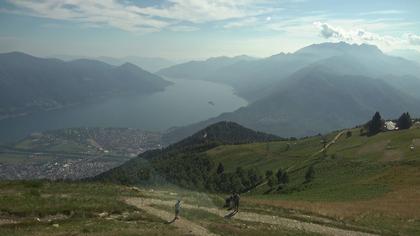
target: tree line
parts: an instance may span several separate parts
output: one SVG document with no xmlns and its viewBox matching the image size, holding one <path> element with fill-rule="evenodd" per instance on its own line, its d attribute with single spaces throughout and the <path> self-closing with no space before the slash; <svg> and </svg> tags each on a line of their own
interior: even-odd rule
<svg viewBox="0 0 420 236">
<path fill-rule="evenodd" d="M 379 112 L 376 112 L 373 116 L 371 120 L 366 123 L 364 127 L 367 131 L 366 135 L 370 136 L 375 135 L 385 130 L 385 121 L 381 116 Z M 409 113 L 405 112 L 396 120 L 396 124 L 399 130 L 409 129 L 413 125 L 413 121 Z"/>
</svg>

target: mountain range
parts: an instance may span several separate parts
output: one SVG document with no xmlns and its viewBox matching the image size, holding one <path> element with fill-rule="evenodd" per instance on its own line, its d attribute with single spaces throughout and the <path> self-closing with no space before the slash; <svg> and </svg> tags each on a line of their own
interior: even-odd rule
<svg viewBox="0 0 420 236">
<path fill-rule="evenodd" d="M 144 94 L 156 92 L 162 90 L 171 83 L 154 74 L 148 72 L 135 65 L 128 63 L 118 66 L 113 66 L 96 60 L 82 59 L 67 62 L 57 59 L 45 59 L 18 52 L 0 54 L 0 117 L 6 117 L 30 113 L 39 110 L 45 110 L 54 109 L 83 102 L 90 99 L 94 99 L 103 98 L 117 94 L 136 93 Z"/>
<path fill-rule="evenodd" d="M 394 118 L 405 111 L 409 111 L 416 115 L 420 114 L 419 106 L 420 98 L 416 90 L 420 85 L 420 65 L 416 62 L 385 54 L 375 46 L 363 44 L 349 44 L 341 42 L 310 45 L 291 54 L 279 54 L 268 58 L 257 60 L 239 60 L 231 59 L 231 63 L 208 72 L 206 76 L 200 78 L 217 82 L 226 83 L 234 87 L 238 94 L 248 100 L 250 104 L 233 112 L 223 114 L 217 117 L 185 127 L 174 129 L 164 136 L 168 143 L 179 140 L 212 123 L 223 120 L 233 121 L 254 129 L 275 134 L 283 137 L 296 136 L 305 136 L 353 126 L 369 119 L 375 111 L 380 111 L 385 117 Z M 158 72 L 171 78 L 170 72 L 176 70 L 177 66 Z M 189 71 L 185 63 L 177 68 Z M 200 62 L 202 67 L 207 66 L 207 61 Z M 189 78 L 194 78 L 194 74 L 189 74 Z M 173 77 L 179 76 L 176 72 Z"/>
<path fill-rule="evenodd" d="M 176 64 L 176 62 L 170 60 L 165 58 L 157 57 L 148 57 L 136 56 L 114 57 L 107 56 L 89 57 L 85 56 L 67 55 L 62 55 L 58 54 L 53 56 L 53 58 L 57 58 L 66 61 L 71 61 L 81 59 L 85 59 L 101 61 L 114 66 L 119 66 L 125 63 L 131 63 L 147 71 L 154 72 L 171 66 Z"/>
</svg>

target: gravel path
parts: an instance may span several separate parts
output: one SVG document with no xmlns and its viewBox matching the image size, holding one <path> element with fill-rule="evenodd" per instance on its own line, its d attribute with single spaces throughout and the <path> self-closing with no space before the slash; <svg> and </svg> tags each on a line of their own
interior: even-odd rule
<svg viewBox="0 0 420 236">
<path fill-rule="evenodd" d="M 338 236 L 373 236 L 373 234 L 337 228 L 314 223 L 304 222 L 292 219 L 276 216 L 253 213 L 241 211 L 233 217 L 235 218 L 244 221 L 256 222 L 275 225 L 279 225 L 286 228 L 298 230 L 325 235 Z M 153 204 L 157 205 L 174 206 L 174 201 L 166 201 L 157 199 L 139 198 L 129 198 L 125 200 L 127 203 L 143 209 L 152 214 L 160 217 L 166 220 L 170 220 L 173 216 L 165 211 L 159 210 L 149 206 Z M 190 230 L 193 235 L 213 235 L 205 228 L 186 220 L 176 221 L 176 225 L 182 230 Z M 206 211 L 224 218 L 227 212 L 221 209 L 197 206 L 183 203 L 182 207 L 188 209 L 197 209 Z"/>
</svg>

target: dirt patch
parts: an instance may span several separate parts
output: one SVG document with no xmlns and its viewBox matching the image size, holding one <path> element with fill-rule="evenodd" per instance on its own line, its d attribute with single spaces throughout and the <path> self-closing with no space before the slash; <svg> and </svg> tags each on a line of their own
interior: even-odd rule
<svg viewBox="0 0 420 236">
<path fill-rule="evenodd" d="M 173 221 L 172 225 L 174 225 L 186 234 L 190 235 L 215 236 L 216 234 L 211 233 L 205 228 L 192 222 L 185 219 L 181 218 L 173 222 L 174 215 L 162 210 L 157 209 L 149 206 L 150 204 L 158 202 L 162 203 L 163 201 L 148 201 L 148 199 L 135 198 L 131 198 L 126 200 L 126 202 L 131 205 L 133 205 L 144 210 L 150 214 L 154 215 L 164 220 L 169 223 Z M 165 201 L 165 205 L 169 205 L 167 204 L 173 205 L 173 201 Z"/>
<path fill-rule="evenodd" d="M 420 139 L 413 139 L 412 143 L 413 143 L 414 146 L 420 148 Z"/>
<path fill-rule="evenodd" d="M 18 223 L 18 221 L 10 219 L 0 219 L 0 226 L 3 225 L 10 224 L 14 224 Z"/>
<path fill-rule="evenodd" d="M 402 152 L 399 150 L 386 150 L 383 155 L 383 156 L 380 161 L 385 162 L 387 162 L 398 161 L 403 159 L 403 152 Z"/>
<path fill-rule="evenodd" d="M 384 141 L 377 142 L 370 144 L 363 145 L 363 147 L 358 150 L 357 154 L 361 155 L 366 154 L 368 154 L 374 152 L 378 152 L 386 150 L 386 148 L 390 142 L 390 140 L 382 140 Z"/>
</svg>

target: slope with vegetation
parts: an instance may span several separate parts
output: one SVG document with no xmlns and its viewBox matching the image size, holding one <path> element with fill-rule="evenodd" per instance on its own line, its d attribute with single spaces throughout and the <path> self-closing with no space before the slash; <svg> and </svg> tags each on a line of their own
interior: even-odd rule
<svg viewBox="0 0 420 236">
<path fill-rule="evenodd" d="M 418 235 L 420 231 L 419 199 L 420 185 L 420 127 L 418 120 L 403 129 L 387 132 L 381 125 L 378 132 L 367 133 L 371 124 L 377 121 L 382 125 L 384 121 L 378 112 L 367 124 L 360 127 L 299 139 L 283 139 L 249 130 L 233 123 L 218 123 L 183 141 L 162 150 L 149 151 L 123 165 L 95 178 L 98 182 L 67 183 L 63 182 L 1 182 L 0 232 L 9 235 L 30 235 L 34 232 L 44 235 L 69 234 L 104 235 L 128 235 L 137 234 L 182 235 L 190 232 L 201 235 L 254 235 L 258 233 L 269 235 Z M 224 202 L 223 195 L 237 190 L 242 193 L 239 213 L 230 220 L 223 219 L 225 212 L 220 209 Z M 173 216 L 173 205 L 176 199 L 182 199 L 181 219 L 170 225 L 166 224 Z M 401 125 L 408 121 L 409 113 L 404 113 L 396 122 Z M 142 186 L 142 188 L 118 186 L 114 183 Z"/>
<path fill-rule="evenodd" d="M 420 179 L 420 163 L 418 157 L 420 153 L 420 128 L 417 123 L 410 128 L 386 132 L 382 125 L 379 131 L 366 135 L 371 121 L 365 126 L 334 132 L 324 136 L 320 135 L 304 138 L 272 141 L 260 140 L 254 143 L 236 144 L 223 144 L 203 147 L 185 148 L 177 147 L 178 151 L 164 150 L 147 153 L 121 167 L 99 176 L 97 179 L 126 184 L 170 186 L 174 185 L 199 191 L 224 192 L 238 191 L 243 193 L 245 208 L 259 208 L 263 212 L 275 213 L 274 209 L 296 209 L 336 220 L 342 220 L 347 224 L 377 230 L 385 235 L 400 232 L 409 235 L 414 235 L 420 231 L 419 201 Z M 408 113 L 404 113 L 399 120 L 404 120 Z"/>
<path fill-rule="evenodd" d="M 179 142 L 160 150 L 154 150 L 146 152 L 118 167 L 97 176 L 95 179 L 99 180 L 115 182 L 125 184 L 153 184 L 157 183 L 162 184 L 178 184 L 183 187 L 196 188 L 203 190 L 207 188 L 211 189 L 217 185 L 219 190 L 228 191 L 238 180 L 236 175 L 228 176 L 224 179 L 216 178 L 217 176 L 213 174 L 215 164 L 205 156 L 205 151 L 209 150 L 217 146 L 229 144 L 234 145 L 246 143 L 265 142 L 282 139 L 276 136 L 254 131 L 231 122 L 220 122 L 210 126 L 203 130 Z M 253 183 L 249 183 L 248 187 L 256 184 L 259 177 L 256 173 L 247 172 L 253 174 L 256 179 Z M 222 188 L 220 185 L 222 182 L 226 184 Z"/>
</svg>

